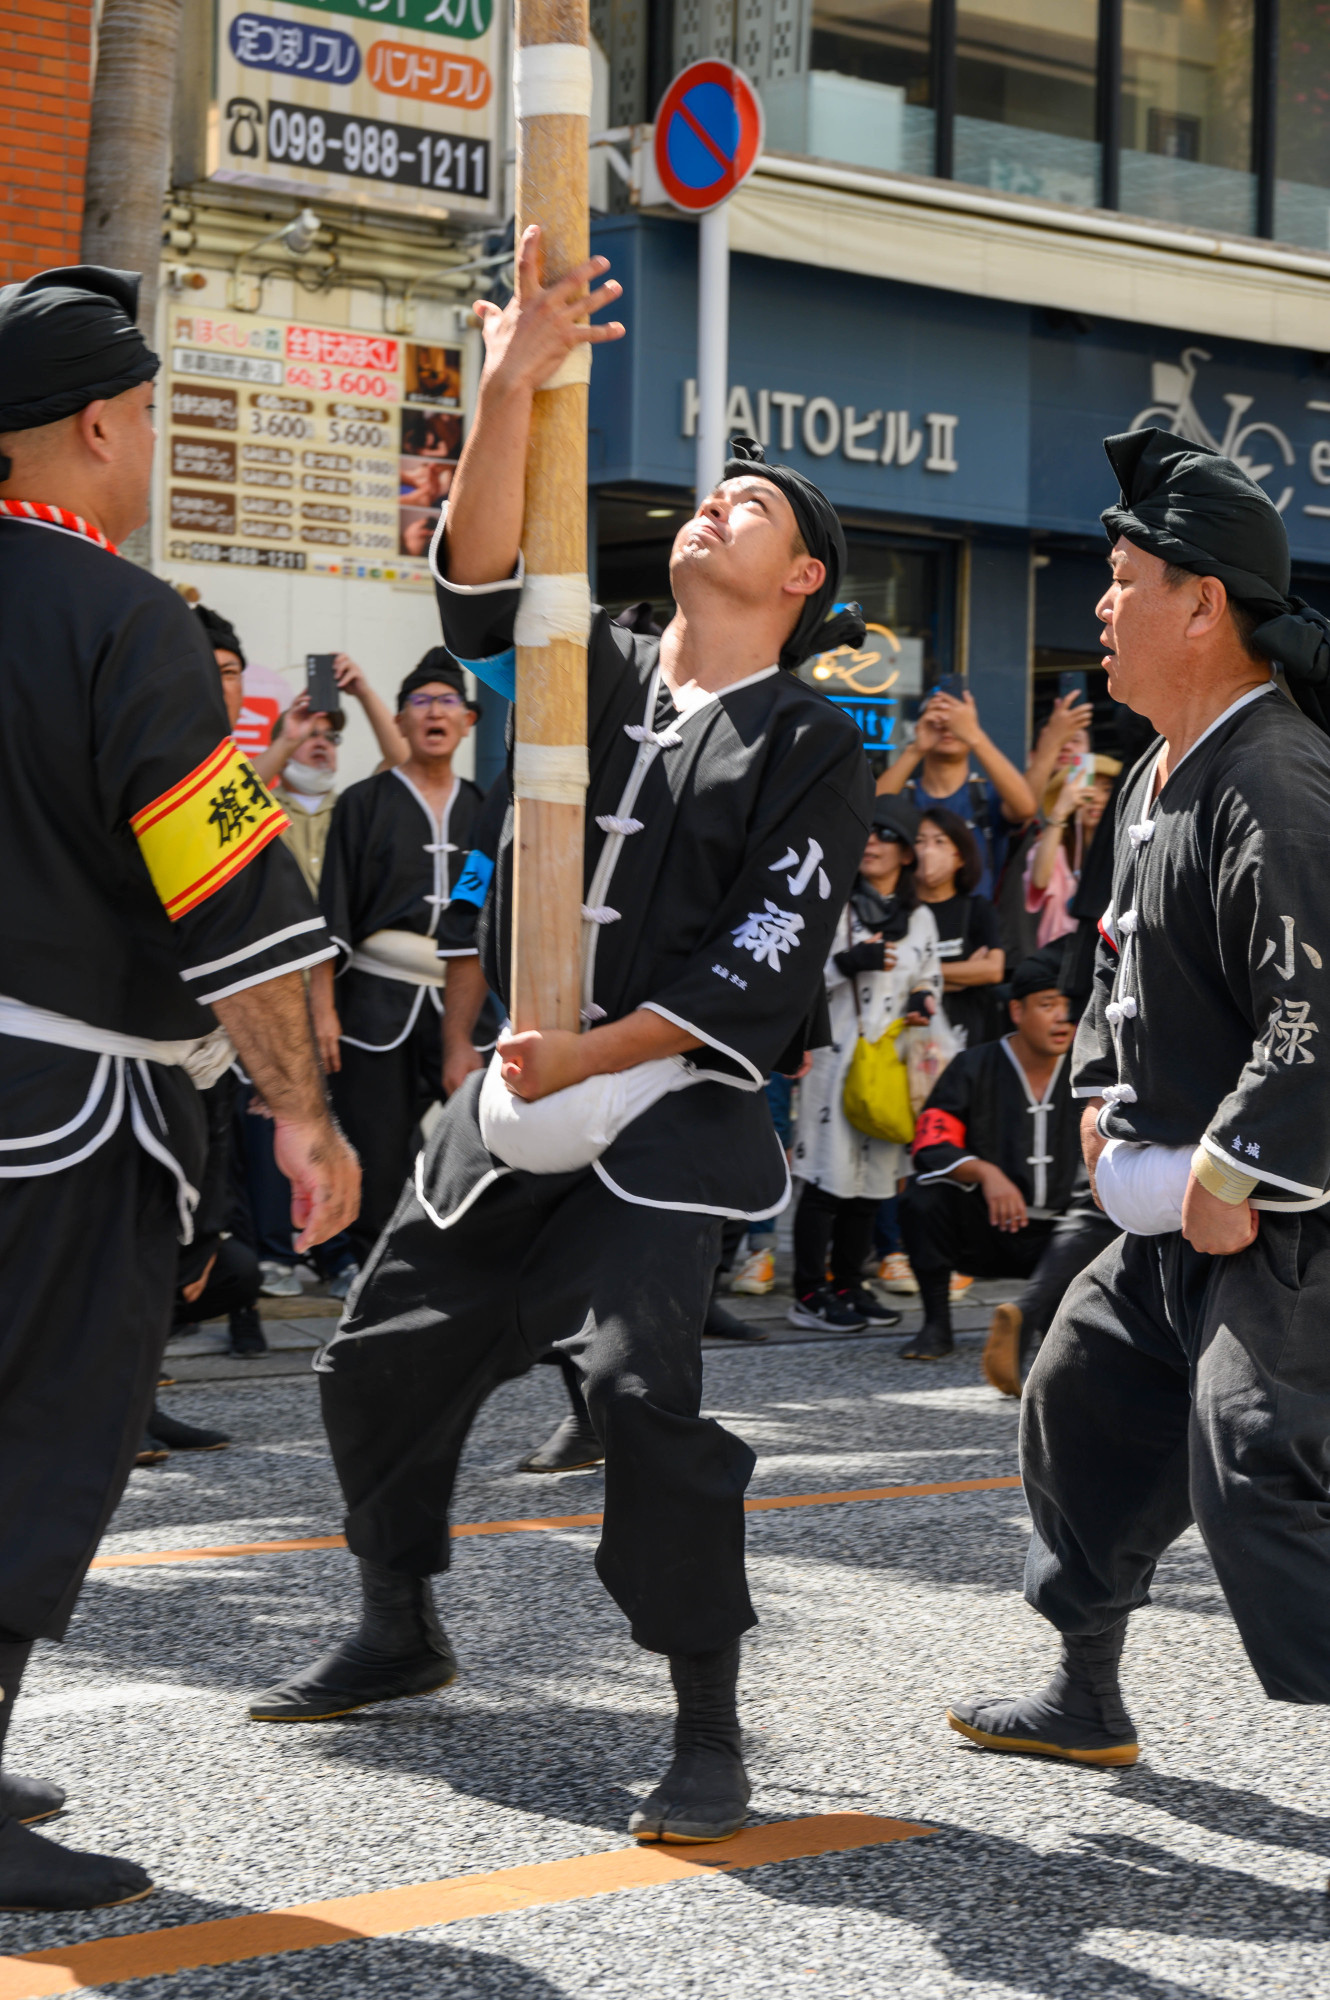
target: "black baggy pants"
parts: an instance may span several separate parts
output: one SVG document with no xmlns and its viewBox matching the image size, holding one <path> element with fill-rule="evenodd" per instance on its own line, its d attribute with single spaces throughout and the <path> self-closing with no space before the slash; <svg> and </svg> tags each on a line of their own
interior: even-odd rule
<svg viewBox="0 0 1330 2000">
<path fill-rule="evenodd" d="M 150 1409 L 170 1324 L 179 1251 L 174 1178 L 135 1141 L 127 1115 L 118 1131 L 84 1162 L 48 1175 L 0 1182 L 0 1627 L 21 1638 L 62 1638 L 89 1563 L 126 1484 Z"/>
<path fill-rule="evenodd" d="M 911 1266 L 921 1285 L 925 1277 L 958 1271 L 980 1278 L 1029 1278 L 1051 1240 L 1053 1225 L 1049 1220 L 1033 1220 L 1016 1232 L 1001 1232 L 990 1223 L 985 1199 L 980 1188 L 942 1181 L 910 1182 L 900 1202 L 899 1225 Z"/>
<path fill-rule="evenodd" d="M 1194 1520 L 1201 1531 L 1253 1667 L 1270 1698 L 1312 1704 L 1330 1699 L 1330 1216 L 1323 1210 L 1297 1215 L 1261 1212 L 1256 1243 L 1234 1258 L 1195 1253 L 1178 1235 L 1119 1238 L 1073 1283 L 1026 1382 L 1021 1419 L 1021 1471 L 1035 1527 L 1026 1566 L 1026 1599 L 1063 1633 L 1099 1633 L 1147 1601 L 1158 1557 Z"/>
<path fill-rule="evenodd" d="M 339 1122 L 360 1158 L 362 1176 L 360 1213 L 345 1233 L 362 1269 L 377 1239 L 392 1216 L 405 1179 L 422 1144 L 421 1121 L 432 1104 L 443 1098 L 441 1017 L 426 990 L 412 1030 L 397 1048 L 383 1052 L 365 1051 L 343 1040 L 340 1046 L 341 1070 L 328 1078 L 331 1099 Z"/>
<path fill-rule="evenodd" d="M 356 1555 L 409 1575 L 437 1572 L 449 1563 L 448 1512 L 462 1445 L 484 1398 L 555 1348 L 573 1361 L 605 1458 L 604 1520 L 596 1570 L 644 1647 L 671 1654 L 721 1648 L 755 1623 L 744 1571 L 744 1495 L 756 1457 L 746 1444 L 701 1412 L 701 1331 L 720 1251 L 720 1218 L 625 1202 L 589 1170 L 556 1176 L 506 1172 L 440 1227 L 410 1183 L 352 1298 L 347 1319 L 318 1361 L 324 1417 L 345 1499 L 347 1543 Z M 425 1151 L 421 1184 L 428 1187 L 454 1120 L 468 1115 L 475 1091 L 454 1098 Z"/>
</svg>

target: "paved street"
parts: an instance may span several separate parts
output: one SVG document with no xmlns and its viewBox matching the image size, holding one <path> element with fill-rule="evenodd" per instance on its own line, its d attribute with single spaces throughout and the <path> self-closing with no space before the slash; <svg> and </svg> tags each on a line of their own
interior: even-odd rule
<svg viewBox="0 0 1330 2000">
<path fill-rule="evenodd" d="M 1112 1996 L 1132 2000 L 1330 1995 L 1330 1721 L 1262 1700 L 1195 1537 L 1173 1550 L 1128 1643 L 1124 1684 L 1146 1748 L 1133 1771 L 1085 1773 L 970 1751 L 941 1721 L 948 1695 L 1020 1688 L 1047 1670 L 1053 1648 L 1018 1593 L 1026 1520 L 1018 1490 L 987 1485 L 966 1491 L 773 1508 L 750 1516 L 751 1575 L 762 1624 L 749 1641 L 741 1689 L 758 1823 L 795 1822 L 785 1858 L 635 1877 L 625 1818 L 666 1765 L 670 1706 L 664 1662 L 635 1650 L 591 1571 L 595 1526 L 464 1535 L 439 1598 L 463 1671 L 452 1691 L 310 1730 L 249 1724 L 244 1700 L 336 1634 L 351 1598 L 348 1556 L 329 1548 L 97 1568 L 65 1647 L 39 1647 L 10 1746 L 13 1765 L 66 1783 L 71 1807 L 54 1831 L 71 1844 L 117 1848 L 150 1866 L 161 1888 L 147 1903 L 88 1917 L 3 1919 L 0 2000 L 88 1985 L 145 2000 L 229 2000 L 243 1996 L 485 1996 L 485 2000 L 684 1994 L 875 1996 Z M 955 1362 L 926 1369 L 896 1359 L 897 1338 L 709 1349 L 706 1403 L 758 1448 L 755 1498 L 999 1480 L 1015 1472 L 1017 1409 L 981 1383 L 975 1329 Z M 288 1349 L 288 1372 L 183 1382 L 162 1399 L 178 1415 L 232 1430 L 233 1449 L 135 1473 L 103 1557 L 335 1536 L 340 1511 L 304 1355 Z M 511 1469 L 560 1412 L 558 1377 L 540 1368 L 489 1405 L 464 1461 L 458 1520 L 469 1525 L 596 1513 L 604 1490 L 598 1473 L 538 1482 Z M 218 1929 L 212 1965 L 164 1973 L 161 1939 L 61 1966 L 65 1946 L 566 1861 L 571 1869 L 499 1878 L 479 1916 L 449 1887 L 417 1903 L 360 1900 L 318 1949 L 293 1949 L 314 1932 Z M 890 1842 L 851 1813 L 933 1829 Z M 842 1834 L 843 1851 L 817 1855 L 819 1825 Z"/>
</svg>

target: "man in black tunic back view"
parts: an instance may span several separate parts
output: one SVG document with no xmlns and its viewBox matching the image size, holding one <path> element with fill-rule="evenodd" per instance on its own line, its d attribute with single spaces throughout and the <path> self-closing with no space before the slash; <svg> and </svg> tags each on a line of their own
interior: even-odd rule
<svg viewBox="0 0 1330 2000">
<path fill-rule="evenodd" d="M 460 1449 L 482 1400 L 553 1348 L 573 1360 L 606 1459 L 605 1516 L 596 1568 L 643 1646 L 667 1655 L 680 1707 L 672 1769 L 629 1821 L 642 1839 L 718 1839 L 738 1830 L 748 1802 L 735 1703 L 741 1634 L 755 1622 L 743 1568 L 743 1495 L 755 1459 L 747 1445 L 700 1412 L 702 1328 L 725 1218 L 760 1219 L 784 1204 L 789 1178 L 762 1087 L 771 1069 L 798 1066 L 836 921 L 853 881 L 868 826 L 872 787 L 860 737 L 847 717 L 784 669 L 863 630 L 857 611 L 832 612 L 846 549 L 833 509 L 797 472 L 764 464 L 751 441 L 675 541 L 670 571 L 679 612 L 662 639 L 630 633 L 589 608 L 582 1010 L 587 1032 L 526 1032 L 501 1040 L 493 1064 L 454 1092 L 320 1365 L 324 1413 L 347 1504 L 347 1540 L 360 1565 L 366 1612 L 357 1635 L 251 1707 L 257 1719 L 311 1721 L 446 1684 L 456 1667 L 431 1602 L 428 1578 L 449 1562 L 447 1511 Z M 577 323 L 619 293 L 615 284 L 584 296 L 607 266 L 598 258 L 547 290 L 537 280 L 538 231 L 520 246 L 518 293 L 506 311 L 486 311 L 487 358 L 475 421 L 432 556 L 447 644 L 463 664 L 500 693 L 512 693 L 514 634 L 539 624 L 540 591 L 524 592 L 520 542 L 532 397 L 578 342 L 614 334 Z M 479 929 L 487 984 L 507 995 L 514 817 L 509 811 Z M 532 782 L 518 745 L 515 788 Z"/>
<path fill-rule="evenodd" d="M 334 950 L 279 834 L 287 821 L 230 737 L 215 663 L 204 632 L 175 590 L 119 555 L 114 544 L 146 519 L 153 448 L 151 379 L 158 365 L 135 325 L 138 276 L 78 266 L 46 273 L 0 292 L 0 938 L 0 1287 L 0 1746 L 34 1640 L 63 1636 L 88 1564 L 133 1465 L 170 1325 L 179 1243 L 190 1243 L 206 1138 L 198 1094 L 239 1053 L 275 1118 L 277 1159 L 293 1185 L 293 1221 L 303 1247 L 336 1232 L 356 1211 L 359 1170 L 326 1111 L 300 972 Z M 0 1908 L 83 1909 L 139 1898 L 152 1884 L 135 1864 L 64 1849 L 28 1830 L 64 1803 L 58 1787 L 0 1772 Z"/>
<path fill-rule="evenodd" d="M 1123 495 L 1105 514 L 1113 579 L 1099 607 L 1110 692 L 1161 731 L 1120 790 L 1111 901 L 1102 919 L 1094 989 L 1074 1047 L 1072 1088 L 1086 1103 L 1081 1134 L 1097 1200 L 1125 1232 L 1072 1284 L 1034 1365 L 1022 1402 L 1021 1467 L 1034 1527 L 1026 1565 L 1026 1597 L 1063 1635 L 1060 1667 L 1043 1692 L 1016 1700 L 957 1702 L 951 1724 L 981 1746 L 1105 1765 L 1133 1763 L 1139 1747 L 1118 1683 L 1128 1616 L 1146 1602 L 1158 1557 L 1194 1521 L 1201 1531 L 1252 1665 L 1272 1700 L 1330 1703 L 1330 927 L 1324 883 L 1330 844 L 1330 623 L 1289 594 L 1288 538 L 1274 505 L 1232 460 L 1152 429 L 1106 441 Z"/>
</svg>

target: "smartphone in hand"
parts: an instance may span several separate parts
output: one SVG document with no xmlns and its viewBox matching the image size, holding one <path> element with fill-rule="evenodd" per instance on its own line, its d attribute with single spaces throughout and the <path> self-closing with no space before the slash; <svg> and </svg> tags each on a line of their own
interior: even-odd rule
<svg viewBox="0 0 1330 2000">
<path fill-rule="evenodd" d="M 306 657 L 307 691 L 310 712 L 332 714 L 339 710 L 341 697 L 334 669 L 335 655 L 331 653 L 309 653 Z"/>
</svg>

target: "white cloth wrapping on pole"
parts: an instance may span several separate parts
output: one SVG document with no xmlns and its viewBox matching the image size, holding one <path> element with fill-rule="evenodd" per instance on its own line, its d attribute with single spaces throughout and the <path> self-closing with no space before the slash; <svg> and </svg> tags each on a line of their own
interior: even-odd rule
<svg viewBox="0 0 1330 2000">
<path fill-rule="evenodd" d="M 399 929 L 384 928 L 361 940 L 351 953 L 349 964 L 352 969 L 418 986 L 442 987 L 445 982 L 445 967 L 438 955 L 438 947 L 435 938 Z"/>
<path fill-rule="evenodd" d="M 540 648 L 558 638 L 586 646 L 591 624 L 591 599 L 587 573 L 549 574 L 540 575 L 528 572 L 524 579 L 521 599 L 514 623 L 514 643 L 519 648 Z"/>
<path fill-rule="evenodd" d="M 553 43 L 520 46 L 515 50 L 513 80 L 515 117 L 518 122 L 526 118 L 553 115 L 590 117 L 593 91 L 593 74 L 589 47 L 577 44 Z"/>
<path fill-rule="evenodd" d="M 1095 1183 L 1100 1202 L 1111 1220 L 1129 1234 L 1145 1236 L 1173 1233 L 1181 1229 L 1183 1200 L 1189 1178 L 1194 1146 L 1170 1147 L 1111 1138 L 1101 1154 L 1095 1172 Z"/>
<path fill-rule="evenodd" d="M 626 1070 L 589 1078 L 531 1103 L 513 1096 L 502 1079 L 502 1057 L 494 1054 L 481 1087 L 479 1118 L 481 1136 L 486 1149 L 514 1169 L 544 1174 L 579 1170 L 594 1163 L 630 1123 L 659 1099 L 698 1080 L 690 1066 L 676 1056 L 650 1060 Z"/>
<path fill-rule="evenodd" d="M 585 744 L 559 745 L 528 743 L 519 739 L 514 746 L 513 787 L 516 798 L 582 806 L 589 783 L 588 751 Z"/>
</svg>

